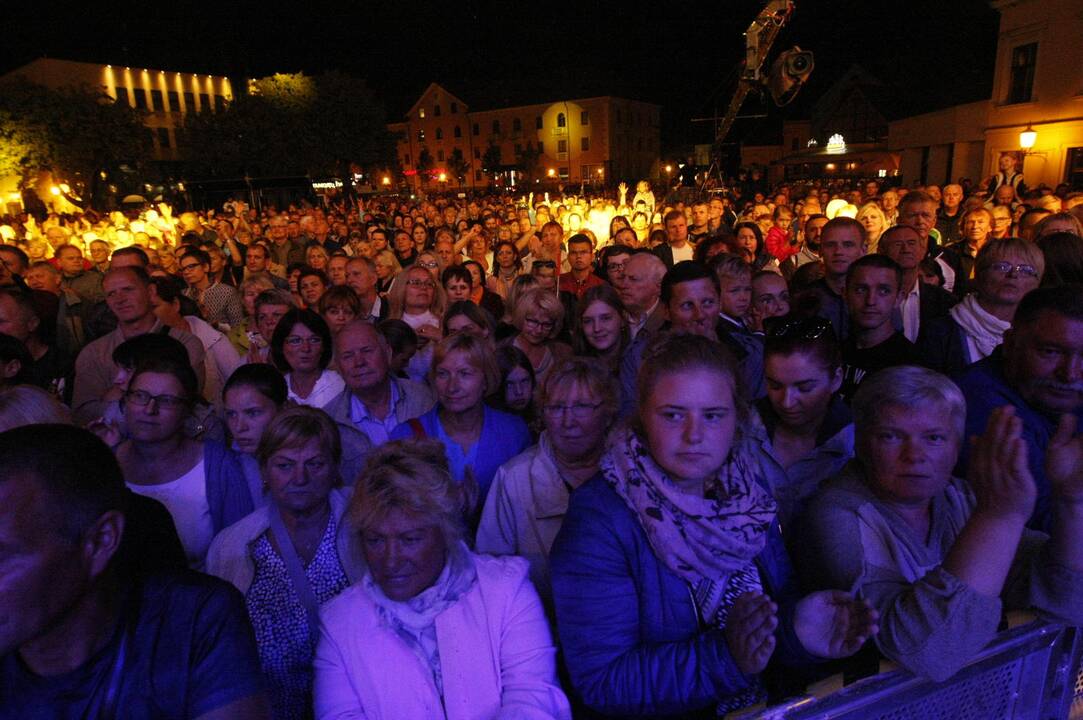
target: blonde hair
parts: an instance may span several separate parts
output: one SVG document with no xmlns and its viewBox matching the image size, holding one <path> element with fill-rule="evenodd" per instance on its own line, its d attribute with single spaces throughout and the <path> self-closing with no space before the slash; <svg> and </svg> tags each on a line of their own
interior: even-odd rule
<svg viewBox="0 0 1083 720">
<path fill-rule="evenodd" d="M 434 382 L 436 370 L 441 363 L 453 352 L 462 352 L 467 356 L 468 362 L 482 372 L 485 384 L 484 395 L 488 396 L 497 391 L 501 384 L 501 374 L 491 344 L 487 341 L 467 333 L 459 333 L 443 338 L 434 348 L 429 374 L 430 382 Z"/>
<path fill-rule="evenodd" d="M 1043 251 L 1038 245 L 1032 242 L 1018 238 L 1000 238 L 988 240 L 979 251 L 975 259 L 974 271 L 976 275 L 986 270 L 992 264 L 1013 255 L 1020 257 L 1033 266 L 1038 272 L 1038 278 L 1040 282 L 1045 270 L 1045 260 Z"/>
<path fill-rule="evenodd" d="M 563 306 L 556 294 L 544 288 L 534 288 L 523 294 L 517 301 L 512 314 L 512 324 L 521 331 L 525 322 L 527 314 L 532 311 L 539 311 L 545 314 L 554 325 L 547 338 L 552 338 L 559 334 L 563 326 L 564 312 Z"/>
<path fill-rule="evenodd" d="M 389 312 L 388 317 L 392 319 L 402 319 L 405 312 L 405 298 L 407 277 L 410 273 L 415 272 L 424 274 L 425 279 L 433 282 L 433 299 L 428 310 L 439 318 L 443 317 L 446 307 L 446 295 L 442 286 L 439 282 L 433 279 L 432 274 L 426 269 L 416 264 L 410 266 L 401 272 L 395 279 L 388 292 Z"/>
<path fill-rule="evenodd" d="M 860 222 L 865 217 L 869 215 L 878 215 L 881 221 L 881 228 L 879 234 L 875 237 L 866 237 L 867 249 L 868 253 L 874 253 L 880 236 L 887 229 L 889 224 L 884 212 L 878 203 L 874 202 L 869 202 L 860 207 L 855 218 Z"/>
<path fill-rule="evenodd" d="M 17 385 L 0 392 L 0 432 L 27 425 L 44 424 L 72 424 L 71 411 L 58 401 L 55 396 L 40 388 L 28 385 Z"/>
<path fill-rule="evenodd" d="M 280 450 L 300 447 L 312 439 L 318 439 L 321 448 L 331 456 L 336 471 L 342 456 L 340 435 L 336 423 L 322 410 L 306 406 L 296 406 L 279 412 L 265 429 L 261 437 L 256 454 L 261 471 L 265 471 L 267 464 L 272 456 Z"/>
<path fill-rule="evenodd" d="M 449 548 L 465 536 L 464 516 L 466 509 L 466 495 L 463 487 L 454 481 L 449 471 L 443 444 L 432 439 L 395 441 L 387 443 L 372 451 L 357 481 L 347 512 L 349 521 L 363 533 L 375 526 L 395 510 L 417 515 L 430 519 L 440 529 Z"/>
<path fill-rule="evenodd" d="M 599 398 L 610 421 L 616 416 L 619 402 L 619 391 L 613 375 L 609 370 L 593 359 L 573 357 L 559 363 L 548 373 L 538 391 L 538 402 L 540 407 L 544 407 L 549 401 L 564 394 L 578 385 Z"/>
</svg>

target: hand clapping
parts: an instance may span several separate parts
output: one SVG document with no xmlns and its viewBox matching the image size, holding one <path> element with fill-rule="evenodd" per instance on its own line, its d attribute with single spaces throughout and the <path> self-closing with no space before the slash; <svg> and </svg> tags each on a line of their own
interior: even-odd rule
<svg viewBox="0 0 1083 720">
<path fill-rule="evenodd" d="M 1037 488 L 1028 466 L 1026 442 L 1021 438 L 1022 424 L 1010 406 L 1005 406 L 992 411 L 984 434 L 979 438 L 971 438 L 971 457 L 967 479 L 975 494 L 977 503 L 977 511 L 998 518 L 1018 517 L 1025 521 L 1032 514 L 1037 496 Z"/>
<path fill-rule="evenodd" d="M 826 590 L 807 595 L 798 602 L 794 614 L 794 630 L 804 649 L 817 657 L 837 659 L 847 657 L 857 652 L 867 640 L 877 632 L 879 615 L 865 600 L 856 598 L 851 593 L 835 590 Z"/>
<path fill-rule="evenodd" d="M 747 592 L 739 596 L 731 607 L 725 623 L 724 634 L 730 653 L 737 667 L 744 673 L 750 675 L 762 672 L 767 665 L 776 644 L 774 632 L 778 624 L 777 607 L 768 596 L 761 593 Z"/>
</svg>

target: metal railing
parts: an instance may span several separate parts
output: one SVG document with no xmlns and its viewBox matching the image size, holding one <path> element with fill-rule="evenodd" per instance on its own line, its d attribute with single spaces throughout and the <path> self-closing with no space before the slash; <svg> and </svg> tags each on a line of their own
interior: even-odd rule
<svg viewBox="0 0 1083 720">
<path fill-rule="evenodd" d="M 917 677 L 907 671 L 893 669 L 840 688 L 842 679 L 834 678 L 816 685 L 823 689 L 767 708 L 750 709 L 727 716 L 734 720 L 827 720 L 1062 720 L 1083 720 L 1083 630 L 1050 624 L 1043 621 L 1031 621 L 1004 632 L 951 679 L 938 683 Z"/>
</svg>

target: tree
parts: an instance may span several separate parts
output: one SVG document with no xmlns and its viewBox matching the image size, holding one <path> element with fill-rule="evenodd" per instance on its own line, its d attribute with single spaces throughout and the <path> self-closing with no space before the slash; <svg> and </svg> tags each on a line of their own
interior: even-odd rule
<svg viewBox="0 0 1083 720">
<path fill-rule="evenodd" d="M 482 170 L 489 176 L 492 181 L 495 181 L 495 177 L 500 168 L 502 158 L 500 146 L 490 141 L 482 157 Z"/>
<path fill-rule="evenodd" d="M 517 161 L 521 166 L 525 181 L 532 180 L 541 155 L 540 150 L 532 143 L 527 143 L 525 147 L 518 153 Z"/>
<path fill-rule="evenodd" d="M 471 165 L 465 159 L 460 148 L 455 148 L 452 152 L 447 161 L 447 165 L 448 169 L 461 188 L 464 184 Z"/>
<path fill-rule="evenodd" d="M 108 174 L 122 165 L 138 167 L 149 154 L 150 137 L 140 112 L 98 91 L 85 86 L 50 90 L 21 78 L 5 81 L 0 92 L 0 174 L 19 174 L 24 187 L 35 172 L 47 170 L 88 194 L 91 201 L 96 201 L 101 189 L 101 172 Z"/>
<path fill-rule="evenodd" d="M 383 112 L 363 81 L 335 72 L 312 77 L 301 74 L 278 74 L 253 81 L 249 94 L 238 97 L 222 112 L 202 114 L 188 117 L 185 130 L 186 143 L 190 150 L 190 163 L 196 174 L 217 175 L 276 175 L 287 174 L 334 175 L 350 181 L 349 166 L 394 162 L 394 148 L 385 125 Z"/>
</svg>

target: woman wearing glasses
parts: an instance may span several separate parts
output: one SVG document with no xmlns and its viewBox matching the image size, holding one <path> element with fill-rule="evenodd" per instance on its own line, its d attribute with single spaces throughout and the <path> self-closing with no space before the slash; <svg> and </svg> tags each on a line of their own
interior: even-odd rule
<svg viewBox="0 0 1083 720">
<path fill-rule="evenodd" d="M 439 440 L 444 444 L 452 475 L 458 482 L 467 484 L 468 492 L 474 496 L 469 504 L 469 518 L 476 518 L 498 468 L 526 448 L 531 440 L 526 424 L 518 417 L 495 409 L 485 404 L 484 399 L 498 388 L 500 376 L 491 345 L 487 341 L 465 333 L 449 335 L 436 346 L 432 356 L 430 380 L 436 391 L 437 403 L 431 410 L 396 427 L 390 434 L 391 440 L 426 437 Z"/>
<path fill-rule="evenodd" d="M 765 348 L 765 375 L 768 395 L 755 405 L 764 428 L 753 433 L 754 446 L 766 483 L 778 505 L 778 517 L 784 531 L 821 483 L 839 472 L 853 456 L 853 428 L 850 410 L 838 394 L 842 382 L 841 351 L 829 321 L 822 318 L 802 319 L 788 316 L 768 321 Z"/>
<path fill-rule="evenodd" d="M 299 404 L 321 408 L 341 393 L 346 385 L 338 373 L 327 368 L 332 358 L 333 348 L 330 330 L 321 316 L 313 310 L 292 308 L 281 318 L 276 326 L 271 339 L 271 358 L 275 366 L 285 374 L 290 399 Z"/>
<path fill-rule="evenodd" d="M 748 447 L 749 411 L 737 393 L 734 363 L 717 343 L 695 335 L 674 336 L 651 348 L 638 375 L 638 418 L 634 425 L 611 432 L 598 474 L 575 491 L 550 555 L 557 624 L 571 684 L 585 705 L 605 715 L 628 717 L 716 717 L 764 698 L 760 675 L 772 660 L 790 666 L 855 653 L 876 629 L 876 614 L 846 592 L 826 591 L 798 599 L 792 573 L 775 520 L 775 503 L 765 489 Z"/>
<path fill-rule="evenodd" d="M 544 428 L 537 443 L 505 464 L 497 471 L 483 511 L 476 544 L 478 551 L 499 555 L 517 555 L 529 560 L 531 580 L 552 615 L 548 555 L 567 509 L 572 491 L 597 474 L 606 434 L 616 415 L 618 391 L 613 376 L 597 363 L 584 358 L 572 358 L 561 363 L 551 372 L 540 389 L 541 416 Z"/>
<path fill-rule="evenodd" d="M 428 372 L 432 354 L 432 344 L 442 337 L 441 322 L 446 306 L 446 296 L 442 287 L 433 277 L 429 269 L 420 265 L 421 259 L 405 269 L 392 284 L 389 294 L 389 318 L 403 321 L 413 329 L 418 338 L 418 349 L 407 366 L 407 372 L 411 379 L 423 382 Z"/>
<path fill-rule="evenodd" d="M 516 303 L 512 317 L 512 323 L 518 332 L 510 342 L 529 358 L 539 383 L 543 382 L 546 375 L 556 362 L 571 355 L 571 349 L 565 344 L 555 339 L 562 329 L 564 314 L 564 307 L 555 293 L 544 288 L 538 288 L 525 293 Z"/>
<path fill-rule="evenodd" d="M 185 423 L 199 397 L 197 378 L 191 365 L 162 357 L 145 363 L 135 369 L 122 402 L 129 438 L 117 446 L 116 454 L 130 490 L 159 501 L 170 511 L 190 567 L 201 571 L 207 550 L 215 534 L 252 511 L 253 505 L 240 468 L 231 453 L 222 445 L 213 441 L 199 441 L 189 438 L 184 431 Z"/>
<path fill-rule="evenodd" d="M 947 316 L 923 323 L 917 343 L 919 356 L 927 367 L 949 375 L 988 356 L 1002 343 L 1004 333 L 1009 329 L 1017 307 L 1025 295 L 1039 286 L 1045 269 L 1044 255 L 1036 244 L 1016 238 L 990 239 L 979 251 L 974 262 L 974 278 L 971 282 L 973 291 L 950 310 Z"/>
</svg>

